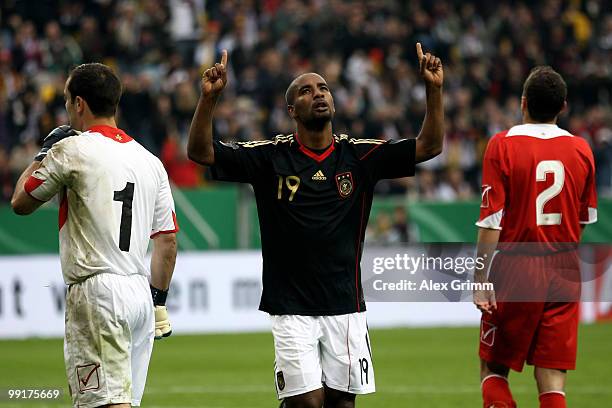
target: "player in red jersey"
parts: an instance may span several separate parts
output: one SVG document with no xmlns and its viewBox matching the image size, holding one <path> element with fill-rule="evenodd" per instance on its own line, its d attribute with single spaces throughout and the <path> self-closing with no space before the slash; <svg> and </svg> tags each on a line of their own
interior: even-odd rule
<svg viewBox="0 0 612 408">
<path fill-rule="evenodd" d="M 493 282 L 495 291 L 474 291 L 474 303 L 482 313 L 480 343 L 482 401 L 486 408 L 516 407 L 508 383 L 509 370 L 522 371 L 524 363 L 535 366 L 534 373 L 539 393 L 540 407 L 553 408 L 566 407 L 564 388 L 567 370 L 575 368 L 580 287 L 578 259 L 574 250 L 580 239 L 583 226 L 597 221 L 594 160 L 591 149 L 585 140 L 556 126 L 558 114 L 565 109 L 567 89 L 563 78 L 549 66 L 533 68 L 524 85 L 521 106 L 524 123 L 497 134 L 489 142 L 483 162 L 482 201 L 479 222 L 478 255 L 486 259 L 484 268 L 476 270 L 476 282 Z M 498 252 L 491 262 L 494 249 Z M 486 274 L 491 263 L 488 281 Z"/>
</svg>

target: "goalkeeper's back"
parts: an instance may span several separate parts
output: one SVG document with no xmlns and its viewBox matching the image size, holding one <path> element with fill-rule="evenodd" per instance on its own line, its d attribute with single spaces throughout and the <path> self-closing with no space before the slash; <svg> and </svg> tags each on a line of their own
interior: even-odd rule
<svg viewBox="0 0 612 408">
<path fill-rule="evenodd" d="M 97 273 L 111 273 L 125 275 L 140 274 L 149 275 L 144 261 L 150 237 L 160 233 L 177 231 L 174 207 L 166 171 L 160 161 L 137 142 L 120 129 L 108 126 L 94 126 L 81 134 L 66 138 L 54 144 L 39 168 L 26 183 L 26 191 L 36 199 L 47 201 L 58 192 L 60 200 L 59 221 L 60 251 L 63 274 L 66 284 L 78 283 Z"/>
</svg>

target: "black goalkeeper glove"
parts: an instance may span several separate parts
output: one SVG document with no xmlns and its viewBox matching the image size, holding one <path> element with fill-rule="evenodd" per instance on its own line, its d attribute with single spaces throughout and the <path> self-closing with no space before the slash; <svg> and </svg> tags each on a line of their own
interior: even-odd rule
<svg viewBox="0 0 612 408">
<path fill-rule="evenodd" d="M 153 301 L 155 309 L 155 339 L 158 340 L 171 335 L 172 331 L 171 326 L 169 320 L 167 309 L 165 305 L 166 300 L 168 292 L 168 290 L 161 290 L 154 287 L 150 285 Z"/>
<path fill-rule="evenodd" d="M 42 161 L 46 156 L 48 152 L 52 145 L 61 140 L 65 138 L 70 136 L 74 136 L 82 133 L 72 128 L 68 125 L 63 125 L 54 129 L 44 138 L 42 147 L 39 153 L 35 156 L 34 161 Z"/>
</svg>

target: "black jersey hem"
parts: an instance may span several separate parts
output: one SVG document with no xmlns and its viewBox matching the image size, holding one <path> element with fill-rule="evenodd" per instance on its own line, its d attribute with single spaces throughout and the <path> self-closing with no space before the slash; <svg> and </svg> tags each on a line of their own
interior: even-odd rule
<svg viewBox="0 0 612 408">
<path fill-rule="evenodd" d="M 366 311 L 365 305 L 361 305 L 359 309 L 355 308 L 334 310 L 294 310 L 286 309 L 282 310 L 267 308 L 260 307 L 259 310 L 267 313 L 271 315 L 291 315 L 314 316 L 331 316 L 349 314 L 364 312 Z"/>
</svg>

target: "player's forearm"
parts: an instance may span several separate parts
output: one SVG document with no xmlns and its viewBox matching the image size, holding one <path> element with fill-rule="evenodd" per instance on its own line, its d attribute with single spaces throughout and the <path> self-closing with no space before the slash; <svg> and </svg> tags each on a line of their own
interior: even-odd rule
<svg viewBox="0 0 612 408">
<path fill-rule="evenodd" d="M 417 138 L 416 162 L 422 162 L 428 160 L 442 153 L 444 132 L 444 113 L 442 87 L 438 87 L 434 85 L 426 85 L 426 112 L 422 128 Z"/>
<path fill-rule="evenodd" d="M 482 263 L 477 263 L 474 273 L 474 282 L 487 282 L 487 274 L 494 252 L 496 249 L 499 239 L 500 231 L 498 230 L 483 228 L 479 228 L 477 246 L 477 258 L 482 260 Z"/>
<path fill-rule="evenodd" d="M 25 190 L 25 183 L 32 173 L 41 166 L 41 161 L 34 161 L 26 168 L 20 176 L 16 184 L 11 200 L 11 205 L 15 213 L 21 215 L 29 214 L 37 208 L 37 207 L 32 208 L 31 202 Z"/>
<path fill-rule="evenodd" d="M 177 252 L 176 235 L 177 234 L 172 233 L 168 234 L 161 234 L 154 238 L 154 244 L 151 262 L 151 285 L 156 288 L 162 290 L 166 290 L 169 288 L 175 265 Z"/>
<path fill-rule="evenodd" d="M 190 127 L 188 142 L 188 157 L 192 160 L 203 165 L 210 165 L 214 164 L 214 152 L 212 140 L 213 132 L 212 121 L 217 98 L 208 98 L 201 95 Z"/>
</svg>

